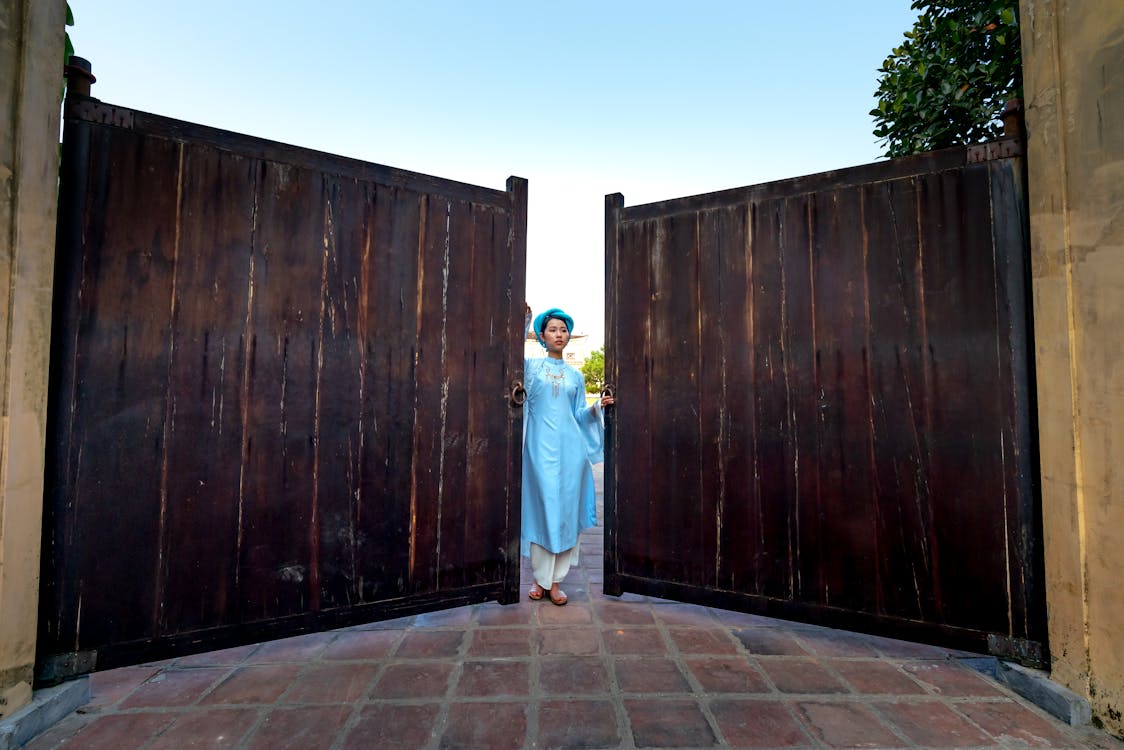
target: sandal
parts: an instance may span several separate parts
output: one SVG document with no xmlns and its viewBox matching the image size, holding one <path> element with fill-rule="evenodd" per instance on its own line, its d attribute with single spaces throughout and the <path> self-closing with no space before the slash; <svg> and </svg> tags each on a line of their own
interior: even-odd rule
<svg viewBox="0 0 1124 750">
<path fill-rule="evenodd" d="M 551 603 L 557 606 L 563 606 L 568 602 L 568 598 L 564 591 L 559 588 L 557 597 L 554 595 L 552 587 L 549 597 Z"/>
<path fill-rule="evenodd" d="M 535 582 L 528 593 L 528 598 L 534 601 L 538 601 L 542 599 L 544 594 L 544 589 Z"/>
</svg>

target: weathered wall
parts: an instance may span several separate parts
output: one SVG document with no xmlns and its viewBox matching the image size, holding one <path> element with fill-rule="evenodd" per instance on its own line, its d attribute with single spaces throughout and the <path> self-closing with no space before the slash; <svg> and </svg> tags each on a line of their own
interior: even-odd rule
<svg viewBox="0 0 1124 750">
<path fill-rule="evenodd" d="M 65 0 L 0 0 L 0 122 L 0 353 L 0 528 L 0 719 L 30 700 L 35 647 L 43 483 L 43 462 L 56 205 L 59 116 L 65 11 Z"/>
<path fill-rule="evenodd" d="M 1032 261 L 1046 575 L 1054 679 L 1090 698 L 1096 718 L 1111 732 L 1124 736 L 1124 596 L 1119 585 L 1124 566 L 1124 475 L 1119 468 L 1124 446 L 1124 4 L 1117 0 L 1088 0 L 1079 4 L 1059 0 L 1021 0 L 1027 115 Z"/>
</svg>

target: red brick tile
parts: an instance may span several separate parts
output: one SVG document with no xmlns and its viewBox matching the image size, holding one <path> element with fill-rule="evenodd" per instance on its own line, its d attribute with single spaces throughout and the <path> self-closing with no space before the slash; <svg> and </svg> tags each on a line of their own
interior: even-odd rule
<svg viewBox="0 0 1124 750">
<path fill-rule="evenodd" d="M 711 703 L 711 710 L 726 741 L 731 747 L 744 748 L 767 748 L 810 747 L 814 742 L 794 715 L 793 710 L 788 704 L 759 701 L 748 701 L 722 700 Z"/>
<path fill-rule="evenodd" d="M 717 745 L 717 738 L 695 701 L 648 701 L 626 700 L 625 705 L 636 746 L 646 748 L 708 747 Z"/>
<path fill-rule="evenodd" d="M 607 694 L 609 690 L 609 680 L 604 664 L 600 658 L 581 657 L 563 657 L 540 660 L 540 684 L 543 691 L 550 695 L 588 695 Z"/>
<path fill-rule="evenodd" d="M 651 613 L 649 604 L 643 603 L 606 602 L 594 603 L 594 609 L 599 619 L 606 624 L 637 625 L 654 625 L 654 619 Z"/>
<path fill-rule="evenodd" d="M 368 630 L 366 631 L 352 631 L 340 632 L 335 640 L 324 649 L 320 657 L 327 660 L 349 660 L 378 659 L 385 658 L 401 637 L 404 631 L 398 630 Z"/>
<path fill-rule="evenodd" d="M 524 601 L 516 605 L 502 605 L 491 603 L 480 605 L 477 614 L 479 626 L 529 625 L 540 603 Z"/>
<path fill-rule="evenodd" d="M 788 655 L 803 656 L 809 654 L 790 633 L 766 628 L 745 628 L 734 631 L 734 635 L 738 638 L 750 653 L 761 655 Z"/>
<path fill-rule="evenodd" d="M 594 628 L 544 628 L 537 631 L 536 636 L 538 652 L 543 655 L 586 655 L 599 653 L 599 634 Z"/>
<path fill-rule="evenodd" d="M 873 644 L 872 637 L 852 632 L 827 629 L 798 630 L 795 635 L 799 642 L 807 649 L 820 656 L 837 657 L 875 657 L 880 654 Z"/>
<path fill-rule="evenodd" d="M 152 666 L 143 667 L 126 667 L 92 673 L 89 678 L 91 695 L 90 700 L 86 705 L 87 708 L 98 708 L 110 706 L 116 703 L 158 672 L 159 668 Z"/>
<path fill-rule="evenodd" d="M 64 747 L 85 750 L 118 750 L 141 747 L 160 731 L 172 723 L 175 717 L 173 714 L 131 713 L 129 714 L 112 714 L 96 718 L 83 728 L 68 743 Z"/>
<path fill-rule="evenodd" d="M 387 667 L 385 672 L 380 676 L 370 694 L 372 699 L 397 698 L 423 698 L 442 697 L 446 694 L 449 680 L 453 667 L 452 663 L 432 662 L 433 663 L 393 664 Z"/>
<path fill-rule="evenodd" d="M 78 750 L 82 747 L 74 738 L 83 728 L 98 718 L 75 712 L 57 722 L 22 746 L 20 750 Z M 172 717 L 168 717 L 169 722 Z"/>
<path fill-rule="evenodd" d="M 940 702 L 929 701 L 916 703 L 900 702 L 875 704 L 875 708 L 914 743 L 922 746 L 938 748 L 955 748 L 973 746 L 988 746 L 993 744 L 990 738 L 962 716 Z"/>
<path fill-rule="evenodd" d="M 529 694 L 529 670 L 527 662 L 477 661 L 470 661 L 465 663 L 455 690 L 455 696 L 463 697 L 525 696 Z"/>
<path fill-rule="evenodd" d="M 454 703 L 449 710 L 444 732 L 438 746 L 444 750 L 516 750 L 523 747 L 527 728 L 526 706 L 521 703 Z"/>
<path fill-rule="evenodd" d="M 709 658 L 687 660 L 687 665 L 706 693 L 760 693 L 771 692 L 761 674 L 743 658 Z"/>
<path fill-rule="evenodd" d="M 640 659 L 618 659 L 614 661 L 614 669 L 620 690 L 627 693 L 691 693 L 691 687 L 674 662 L 666 659 L 642 658 Z"/>
<path fill-rule="evenodd" d="M 922 687 L 899 669 L 897 665 L 889 662 L 874 660 L 848 661 L 842 660 L 824 660 L 824 664 L 839 673 L 856 692 L 867 694 L 914 695 L 926 693 Z"/>
<path fill-rule="evenodd" d="M 197 711 L 181 715 L 171 726 L 160 734 L 150 745 L 146 746 L 146 750 L 181 750 L 185 748 L 216 749 L 237 747 L 258 719 L 258 711 L 250 709 L 215 709 L 206 711 Z"/>
<path fill-rule="evenodd" d="M 245 750 L 328 750 L 354 710 L 352 705 L 337 706 L 304 706 L 297 708 L 282 708 L 272 710 L 251 737 Z"/>
<path fill-rule="evenodd" d="M 266 664 L 262 665 L 248 665 L 239 668 L 203 699 L 201 703 L 210 705 L 219 704 L 240 704 L 273 703 L 284 692 L 303 667 L 299 664 Z"/>
<path fill-rule="evenodd" d="M 330 632 L 314 633 L 272 641 L 262 644 L 245 660 L 249 663 L 300 662 L 315 658 L 322 652 L 327 645 L 335 639 L 336 633 Z"/>
<path fill-rule="evenodd" d="M 347 735 L 340 750 L 423 750 L 429 743 L 440 708 L 439 704 L 410 705 L 406 704 L 373 704 L 363 708 L 358 721 Z"/>
<path fill-rule="evenodd" d="M 631 627 L 627 628 L 609 628 L 602 630 L 602 638 L 608 651 L 613 654 L 624 655 L 663 655 L 667 653 L 667 648 L 662 633 L 656 627 Z"/>
<path fill-rule="evenodd" d="M 814 735 L 832 748 L 867 748 L 900 747 L 904 743 L 893 734 L 869 708 L 864 705 L 856 703 L 799 703 L 798 709 L 804 721 Z"/>
<path fill-rule="evenodd" d="M 415 627 L 461 627 L 471 624 L 474 609 L 470 606 L 465 606 L 421 614 L 417 615 L 414 623 Z"/>
<path fill-rule="evenodd" d="M 670 637 L 680 652 L 685 655 L 705 654 L 716 655 L 732 655 L 738 653 L 735 641 L 731 638 L 726 630 L 718 629 L 684 628 L 674 628 L 669 630 Z"/>
<path fill-rule="evenodd" d="M 848 693 L 847 687 L 814 660 L 799 658 L 760 658 L 758 663 L 780 692 L 787 693 L 819 694 L 826 693 Z"/>
<path fill-rule="evenodd" d="M 312 665 L 296 677 L 282 699 L 286 703 L 338 703 L 351 702 L 359 699 L 365 695 L 379 667 L 378 663 L 331 663 L 324 665 Z"/>
<path fill-rule="evenodd" d="M 543 606 L 539 608 L 539 623 L 543 625 L 583 625 L 593 622 L 589 605 L 577 604 L 571 601 L 567 606 Z"/>
<path fill-rule="evenodd" d="M 247 645 L 195 654 L 178 658 L 174 662 L 177 667 L 230 666 L 234 666 L 241 663 L 247 658 L 258 648 L 259 644 Z"/>
<path fill-rule="evenodd" d="M 149 679 L 120 704 L 122 708 L 170 707 L 191 705 L 198 701 L 202 694 L 223 678 L 229 670 L 222 668 L 202 668 L 200 669 L 171 669 L 163 671 Z"/>
<path fill-rule="evenodd" d="M 952 662 L 938 661 L 940 662 L 915 662 L 904 665 L 905 671 L 929 686 L 941 695 L 954 697 L 967 696 L 990 696 L 999 697 L 1003 695 L 991 682 L 975 671 Z"/>
<path fill-rule="evenodd" d="M 413 631 L 407 633 L 394 653 L 396 658 L 445 659 L 456 656 L 459 652 L 464 636 L 463 631 Z"/>
<path fill-rule="evenodd" d="M 671 602 L 673 603 L 660 603 L 652 605 L 651 610 L 657 620 L 671 626 L 695 626 L 707 628 L 718 628 L 720 624 L 713 614 L 705 607 L 691 604 Z"/>
<path fill-rule="evenodd" d="M 527 628 L 497 628 L 484 630 L 480 629 L 473 632 L 471 642 L 468 647 L 467 654 L 471 657 L 528 657 L 531 653 L 531 630 Z"/>
<path fill-rule="evenodd" d="M 1021 742 L 1034 747 L 1069 748 L 1074 746 L 1073 741 L 1067 738 L 1052 722 L 1041 717 L 1030 710 L 1012 701 L 957 703 L 956 708 L 973 720 L 984 730 L 1002 742 Z"/>
<path fill-rule="evenodd" d="M 544 701 L 540 706 L 538 714 L 539 738 L 537 747 L 547 750 L 565 750 L 583 748 L 605 748 L 616 747 L 621 743 L 615 711 L 612 704 L 606 701 Z"/>
</svg>

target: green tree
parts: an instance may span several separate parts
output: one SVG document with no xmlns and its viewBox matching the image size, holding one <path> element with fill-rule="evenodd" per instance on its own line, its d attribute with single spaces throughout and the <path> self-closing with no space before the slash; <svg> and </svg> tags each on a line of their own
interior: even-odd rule
<svg viewBox="0 0 1124 750">
<path fill-rule="evenodd" d="M 1016 0 L 914 0 L 911 7 L 922 12 L 901 46 L 894 48 L 879 70 L 878 107 L 870 112 L 876 122 L 874 135 L 884 140 L 887 156 L 894 157 L 993 139 L 1002 134 L 998 117 L 1008 99 L 1022 97 L 1021 54 Z"/>
<path fill-rule="evenodd" d="M 605 366 L 604 347 L 592 352 L 582 366 L 582 373 L 584 377 L 586 390 L 588 392 L 600 392 L 604 386 L 605 382 Z"/>
</svg>

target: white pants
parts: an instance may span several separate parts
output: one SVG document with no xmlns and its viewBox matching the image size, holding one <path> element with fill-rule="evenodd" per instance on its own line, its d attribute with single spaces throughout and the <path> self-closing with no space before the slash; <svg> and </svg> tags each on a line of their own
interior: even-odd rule
<svg viewBox="0 0 1124 750">
<path fill-rule="evenodd" d="M 537 584 L 544 589 L 549 590 L 553 583 L 560 583 L 568 573 L 572 564 L 577 564 L 579 557 L 579 545 L 560 553 L 553 553 L 533 542 L 530 545 L 530 557 L 533 576 Z"/>
</svg>

